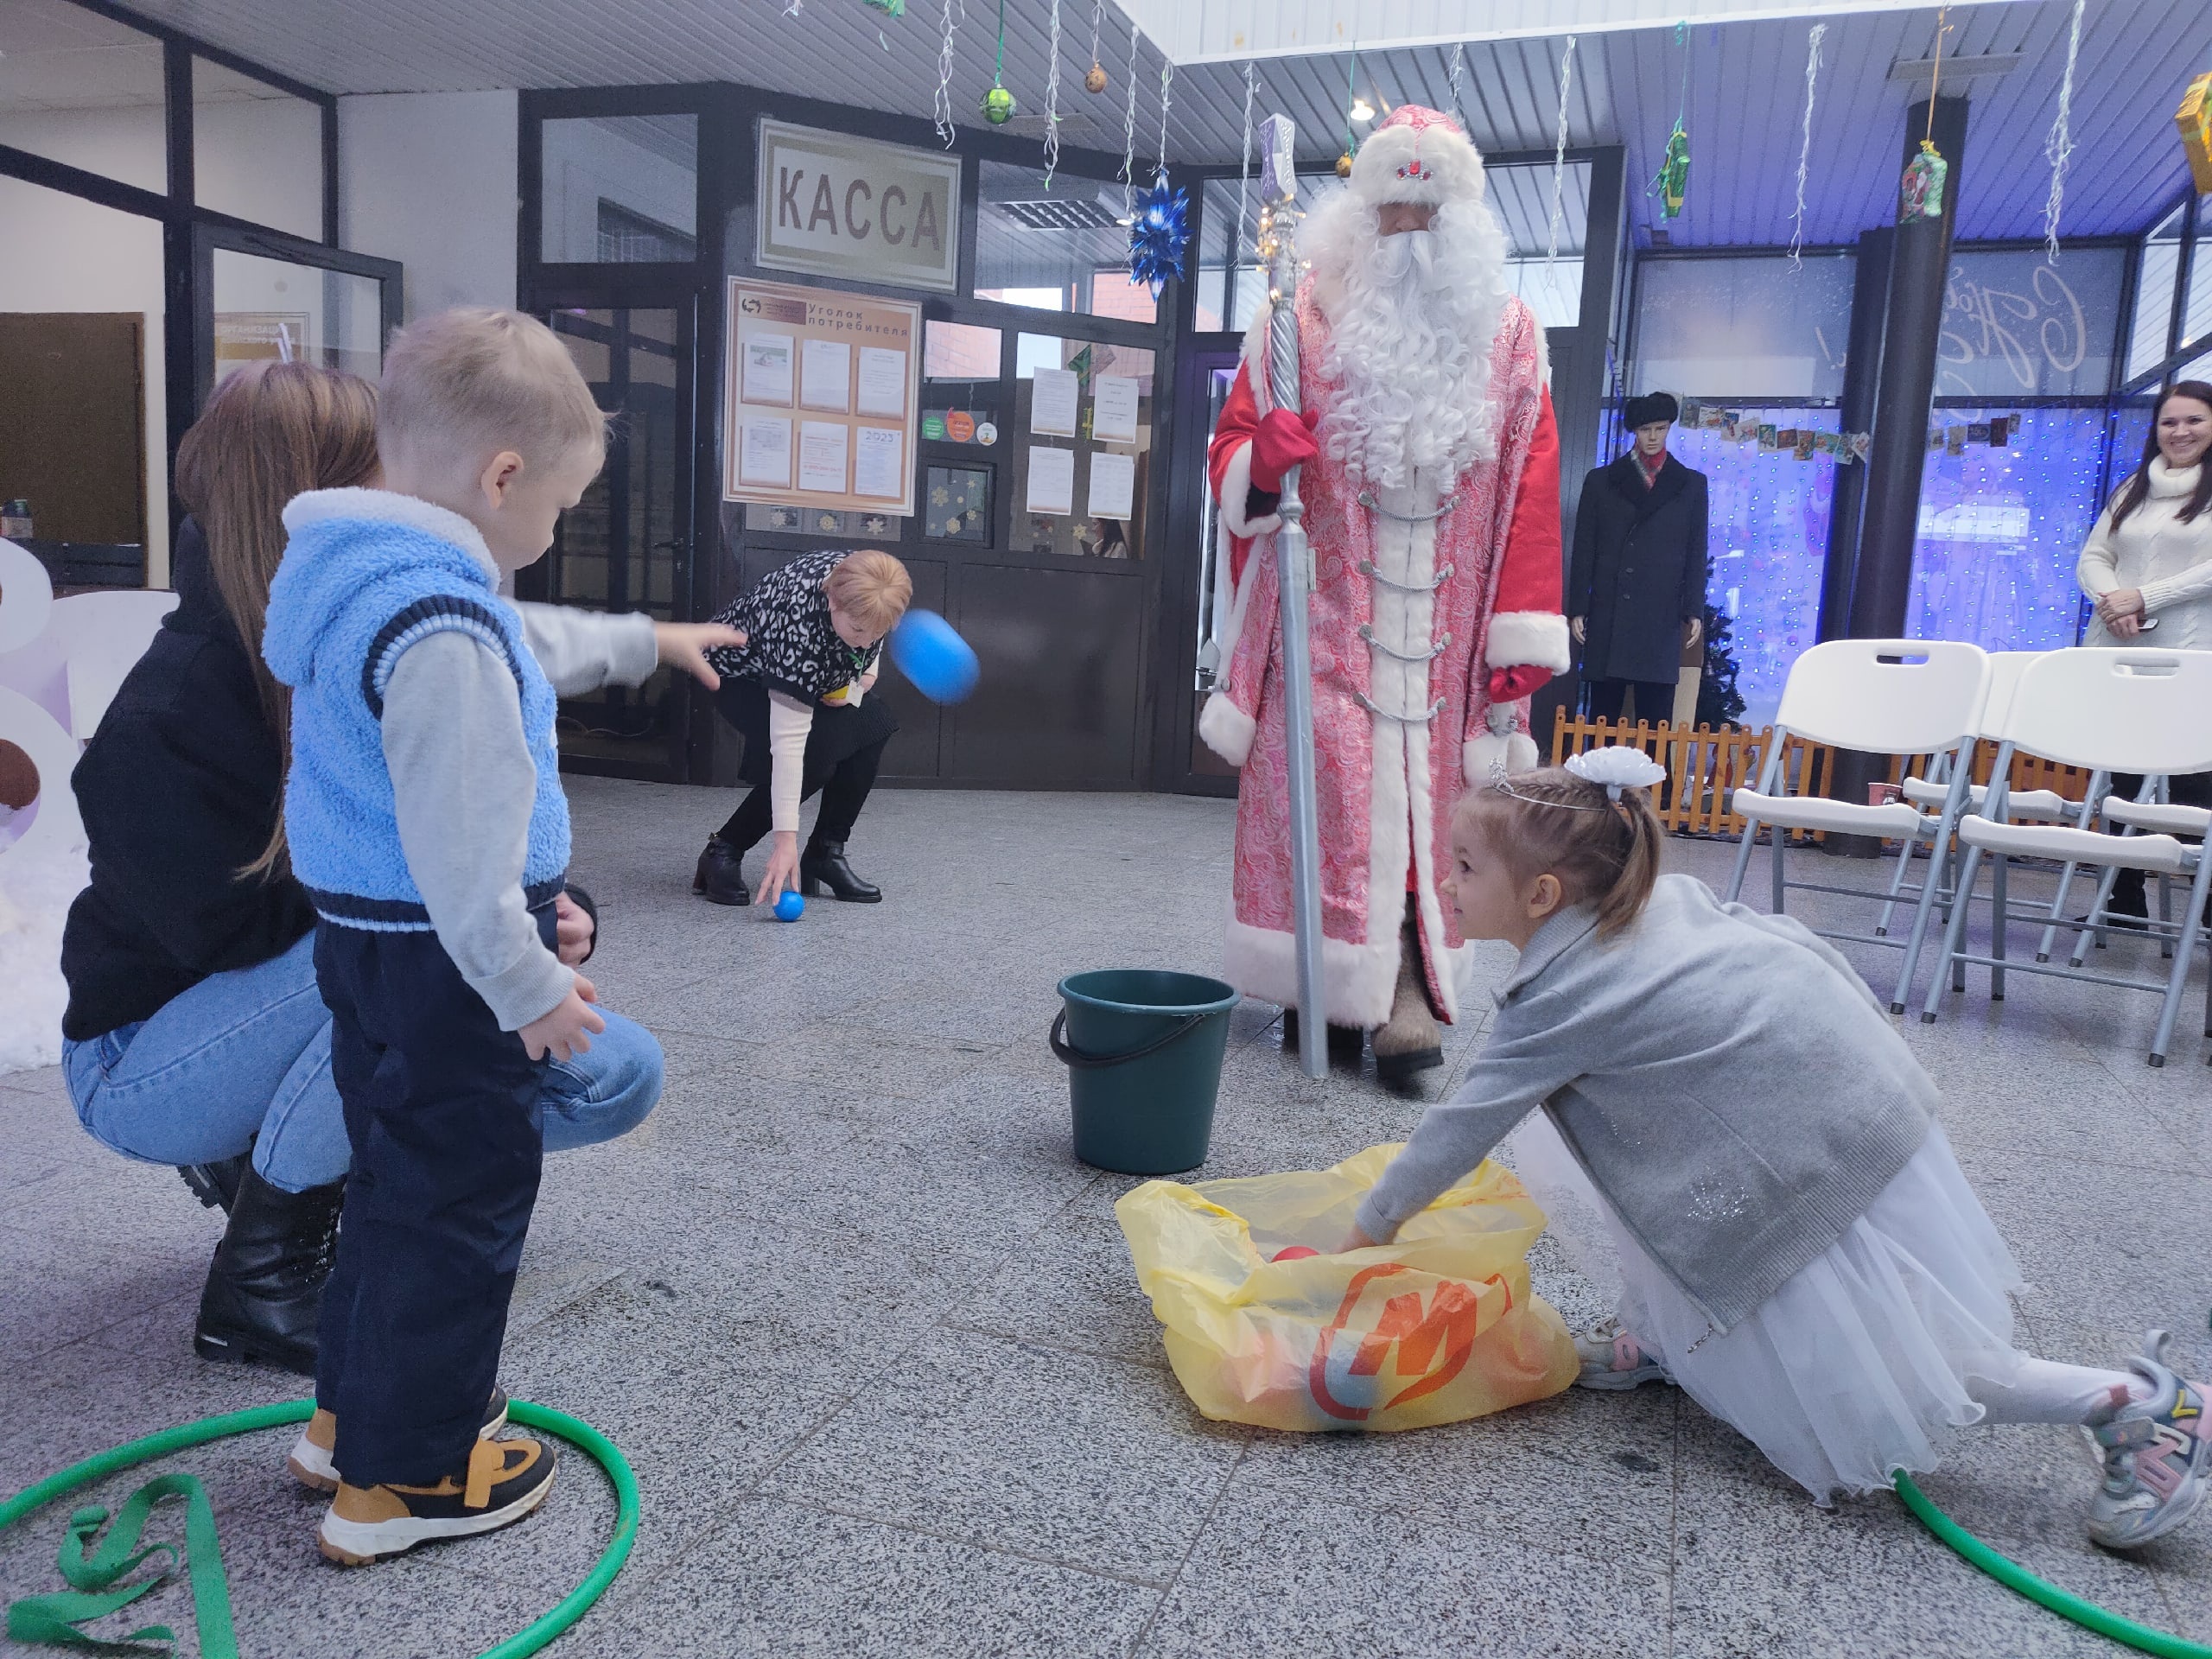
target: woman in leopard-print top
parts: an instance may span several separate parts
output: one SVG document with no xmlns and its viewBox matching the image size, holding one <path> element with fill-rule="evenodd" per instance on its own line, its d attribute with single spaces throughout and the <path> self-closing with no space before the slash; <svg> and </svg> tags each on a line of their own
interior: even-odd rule
<svg viewBox="0 0 2212 1659">
<path fill-rule="evenodd" d="M 769 573 L 715 619 L 743 632 L 746 644 L 709 653 L 722 679 L 716 706 L 746 739 L 739 773 L 752 790 L 720 830 L 709 837 L 696 865 L 693 890 L 715 903 L 744 906 L 753 899 L 741 874 L 742 856 L 772 830 L 772 849 L 758 894 L 769 906 L 788 887 L 814 897 L 824 886 L 839 900 L 876 902 L 881 892 L 854 873 L 845 858 L 845 844 L 873 786 L 883 748 L 898 727 L 888 708 L 867 695 L 876 682 L 882 639 L 903 614 L 911 599 L 912 582 L 902 563 L 887 552 L 827 550 L 803 556 Z M 819 791 L 823 798 L 815 829 L 803 853 L 797 840 L 800 802 Z"/>
</svg>

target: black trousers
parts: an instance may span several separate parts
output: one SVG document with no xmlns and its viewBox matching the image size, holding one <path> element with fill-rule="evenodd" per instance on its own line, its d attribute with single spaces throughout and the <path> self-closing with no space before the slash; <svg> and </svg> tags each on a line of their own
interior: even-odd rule
<svg viewBox="0 0 2212 1659">
<path fill-rule="evenodd" d="M 1588 696 L 1589 719 L 1621 720 L 1628 692 L 1633 688 L 1636 694 L 1636 718 L 1654 724 L 1671 718 L 1677 686 L 1675 682 L 1649 682 L 1608 678 L 1586 679 Z"/>
<path fill-rule="evenodd" d="M 321 1309 L 316 1402 L 337 1414 L 336 1466 L 351 1484 L 429 1484 L 464 1468 L 495 1382 L 513 1282 L 539 1184 L 543 1152 L 539 1102 L 546 1062 L 529 1059 L 519 1035 L 501 1030 L 486 1004 L 465 982 L 433 932 L 371 932 L 319 922 L 315 955 L 320 990 L 333 1015 L 332 1064 L 353 1152 L 336 1258 Z M 538 912 L 541 933 L 551 945 L 553 909 Z"/>
<path fill-rule="evenodd" d="M 858 709 L 824 705 L 816 707 L 802 765 L 802 800 L 820 794 L 822 801 L 809 845 L 847 842 L 872 791 L 884 749 L 898 728 L 888 709 L 869 697 Z M 717 833 L 719 839 L 740 854 L 748 851 L 769 833 L 772 825 L 766 728 L 766 695 L 756 683 L 726 680 L 716 701 L 722 713 L 747 738 L 740 775 L 753 787 Z"/>
<path fill-rule="evenodd" d="M 2168 779 L 2169 799 L 2173 804 L 2212 809 L 2212 773 L 2176 774 Z M 2113 903 L 2124 913 L 2147 914 L 2146 872 L 2124 868 L 2116 872 Z M 2112 792 L 2124 800 L 2133 801 L 2143 785 L 2143 774 L 2113 774 Z"/>
</svg>

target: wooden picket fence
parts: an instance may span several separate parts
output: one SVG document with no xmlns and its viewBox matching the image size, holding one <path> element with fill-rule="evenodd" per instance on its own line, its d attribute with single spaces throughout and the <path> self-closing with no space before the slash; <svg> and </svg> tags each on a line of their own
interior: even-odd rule
<svg viewBox="0 0 2212 1659">
<path fill-rule="evenodd" d="M 1652 757 L 1669 774 L 1655 797 L 1662 824 L 1673 835 L 1732 838 L 1741 836 L 1746 821 L 1730 809 L 1731 792 L 1738 786 L 1756 787 L 1774 738 L 1772 727 L 1678 727 L 1670 722 L 1592 721 L 1571 718 L 1563 709 L 1556 713 L 1549 760 L 1554 766 L 1588 748 L 1613 745 L 1636 747 Z M 1829 747 L 1792 737 L 1784 753 L 1783 786 L 1786 792 L 1826 794 L 1829 788 L 1835 753 Z M 2015 758 L 2011 783 L 2014 790 L 2050 789 L 2069 801 L 2082 799 L 2089 777 L 2086 772 L 2020 754 Z M 1893 757 L 1887 777 L 1892 785 L 1910 773 L 1925 776 L 1932 755 Z M 1998 746 L 1986 741 L 1975 746 L 1974 781 L 1986 785 L 1994 765 Z M 1815 842 L 1825 838 L 1822 832 L 1791 831 L 1797 842 Z"/>
</svg>

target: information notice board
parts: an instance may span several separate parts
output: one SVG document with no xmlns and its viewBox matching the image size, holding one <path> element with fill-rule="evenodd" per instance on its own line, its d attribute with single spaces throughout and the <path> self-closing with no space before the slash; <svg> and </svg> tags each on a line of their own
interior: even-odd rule
<svg viewBox="0 0 2212 1659">
<path fill-rule="evenodd" d="M 724 499 L 763 504 L 911 515 L 914 511 L 921 315 L 919 304 L 809 287 L 731 278 L 728 286 L 728 410 Z"/>
</svg>

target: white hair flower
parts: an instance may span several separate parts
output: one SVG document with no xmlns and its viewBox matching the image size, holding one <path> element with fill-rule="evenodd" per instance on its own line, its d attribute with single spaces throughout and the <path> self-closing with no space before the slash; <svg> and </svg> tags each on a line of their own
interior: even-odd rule
<svg viewBox="0 0 2212 1659">
<path fill-rule="evenodd" d="M 1665 769 L 1639 748 L 1615 745 L 1592 749 L 1569 757 L 1565 762 L 1566 769 L 1579 778 L 1603 787 L 1610 800 L 1619 801 L 1624 787 L 1648 787 L 1664 779 Z"/>
</svg>

